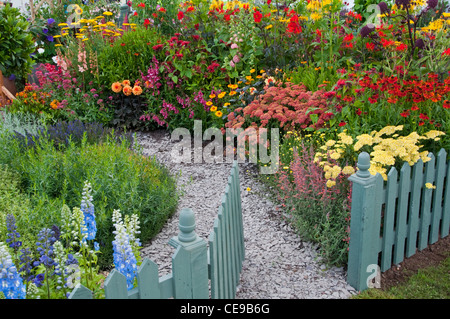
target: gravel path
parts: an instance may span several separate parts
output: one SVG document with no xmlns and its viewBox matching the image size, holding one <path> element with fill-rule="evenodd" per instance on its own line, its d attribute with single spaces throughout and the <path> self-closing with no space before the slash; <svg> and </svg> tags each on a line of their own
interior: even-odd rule
<svg viewBox="0 0 450 319">
<path fill-rule="evenodd" d="M 239 164 L 240 172 L 245 248 L 246 255 L 236 297 L 238 299 L 330 299 L 347 298 L 356 293 L 346 282 L 346 274 L 343 269 L 335 267 L 328 269 L 317 261 L 317 246 L 308 242 L 303 242 L 283 219 L 277 206 L 265 197 L 261 186 L 255 177 L 258 173 L 252 163 Z M 149 243 L 142 248 L 140 256 L 150 258 L 159 265 L 160 276 L 171 272 L 171 259 L 175 249 L 168 244 L 169 239 L 178 234 L 178 212 L 185 207 L 193 209 L 196 219 L 196 233 L 207 241 L 213 225 L 231 168 L 231 163 L 215 164 L 173 163 L 171 151 L 176 142 L 171 141 L 171 135 L 163 129 L 149 133 L 136 133 L 137 142 L 141 145 L 144 155 L 154 156 L 174 174 L 179 175 L 178 186 L 183 192 L 177 213 L 169 219 L 162 231 Z"/>
</svg>

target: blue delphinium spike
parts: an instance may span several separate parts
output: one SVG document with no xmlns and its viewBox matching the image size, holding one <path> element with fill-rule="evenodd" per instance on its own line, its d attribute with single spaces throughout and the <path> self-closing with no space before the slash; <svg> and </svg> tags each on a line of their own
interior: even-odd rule
<svg viewBox="0 0 450 319">
<path fill-rule="evenodd" d="M 95 217 L 95 213 L 92 195 L 91 194 L 92 191 L 91 184 L 86 181 L 83 190 L 81 203 L 80 208 L 84 215 L 84 219 L 85 225 L 87 229 L 87 240 L 91 240 L 95 238 L 97 229 L 96 224 Z"/>
<path fill-rule="evenodd" d="M 0 290 L 4 295 L 6 299 L 24 299 L 26 296 L 26 289 L 20 276 L 14 264 L 7 248 L 4 243 L 0 242 Z"/>
</svg>

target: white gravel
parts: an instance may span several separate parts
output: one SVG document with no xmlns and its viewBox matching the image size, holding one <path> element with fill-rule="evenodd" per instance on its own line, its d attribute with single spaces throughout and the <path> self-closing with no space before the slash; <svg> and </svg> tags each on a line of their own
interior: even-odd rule
<svg viewBox="0 0 450 319">
<path fill-rule="evenodd" d="M 329 269 L 319 262 L 316 245 L 302 240 L 282 217 L 281 210 L 266 197 L 259 181 L 255 178 L 258 170 L 250 163 L 239 163 L 243 214 L 245 249 L 245 259 L 236 298 L 243 299 L 336 299 L 348 298 L 357 291 L 346 283 L 346 272 L 341 268 L 334 267 Z M 196 233 L 207 241 L 231 170 L 231 163 L 214 164 L 182 163 L 174 163 L 171 152 L 175 143 L 167 131 L 159 130 L 147 133 L 136 132 L 136 140 L 142 147 L 144 155 L 154 156 L 174 174 L 178 176 L 178 188 L 183 191 L 176 214 L 168 220 L 161 232 L 141 249 L 141 256 L 149 258 L 159 265 L 160 276 L 171 272 L 171 260 L 174 250 L 167 242 L 178 233 L 178 213 L 183 208 L 190 208 L 194 211 L 196 220 Z"/>
</svg>

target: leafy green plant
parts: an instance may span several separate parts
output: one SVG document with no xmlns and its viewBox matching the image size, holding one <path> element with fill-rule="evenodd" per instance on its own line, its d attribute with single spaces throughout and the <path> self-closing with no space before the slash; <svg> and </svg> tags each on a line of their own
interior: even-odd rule
<svg viewBox="0 0 450 319">
<path fill-rule="evenodd" d="M 12 74 L 19 78 L 25 78 L 31 70 L 33 63 L 30 54 L 34 52 L 34 45 L 31 34 L 28 32 L 29 24 L 21 14 L 19 9 L 7 5 L 0 8 L 0 69 L 5 77 L 10 77 Z"/>
<path fill-rule="evenodd" d="M 100 144 L 88 144 L 86 135 L 80 145 L 70 142 L 64 151 L 59 150 L 50 142 L 41 137 L 35 148 L 23 149 L 17 141 L 9 138 L 0 139 L 1 156 L 0 163 L 7 164 L 20 175 L 23 192 L 28 195 L 33 209 L 29 212 L 26 233 L 35 234 L 38 226 L 59 224 L 59 212 L 63 204 L 73 207 L 80 207 L 81 191 L 85 180 L 90 180 L 94 189 L 93 200 L 96 206 L 97 225 L 98 229 L 97 238 L 103 253 L 99 258 L 99 265 L 103 268 L 110 267 L 112 260 L 112 223 L 110 217 L 113 210 L 118 209 L 125 214 L 138 214 L 142 227 L 141 239 L 144 243 L 158 233 L 166 220 L 175 210 L 177 203 L 176 183 L 166 169 L 154 159 L 147 158 L 130 150 L 128 142 L 124 140 L 117 144 L 113 137 Z"/>
</svg>

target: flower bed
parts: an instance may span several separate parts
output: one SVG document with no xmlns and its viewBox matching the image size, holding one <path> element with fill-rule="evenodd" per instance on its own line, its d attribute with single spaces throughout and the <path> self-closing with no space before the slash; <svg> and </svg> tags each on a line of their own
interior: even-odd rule
<svg viewBox="0 0 450 319">
<path fill-rule="evenodd" d="M 281 141 L 279 171 L 263 178 L 277 190 L 273 195 L 292 217 L 292 222 L 305 238 L 318 242 L 326 263 L 346 266 L 351 200 L 351 185 L 347 178 L 354 172 L 357 155 L 362 151 L 370 152 L 372 160 L 371 173 L 385 175 L 390 166 L 400 166 L 405 160 L 412 166 L 419 158 L 426 162 L 428 152 L 436 152 L 442 148 L 450 151 L 450 106 L 449 71 L 450 61 L 450 10 L 441 0 L 380 2 L 373 9 L 368 2 L 356 1 L 353 11 L 346 9 L 340 0 L 227 2 L 202 0 L 165 2 L 154 0 L 127 2 L 129 13 L 119 24 L 119 6 L 100 1 L 95 7 L 72 2 L 73 20 L 69 21 L 59 5 L 52 11 L 43 8 L 29 27 L 38 43 L 34 59 L 42 64 L 36 73 L 37 83 L 26 84 L 8 110 L 8 114 L 35 114 L 49 133 L 45 139 L 33 139 L 34 134 L 16 133 L 14 138 L 3 139 L 5 153 L 0 157 L 19 177 L 23 193 L 37 196 L 30 202 L 31 211 L 50 207 L 59 212 L 63 199 L 71 207 L 79 206 L 83 184 L 87 179 L 92 183 L 94 208 L 112 211 L 130 206 L 119 194 L 144 190 L 148 183 L 135 177 L 135 184 L 120 178 L 114 181 L 114 190 L 105 176 L 83 165 L 93 156 L 98 156 L 99 162 L 114 171 L 106 162 L 106 153 L 114 154 L 115 165 L 126 162 L 131 171 L 152 179 L 152 173 L 145 170 L 146 161 L 125 148 L 103 139 L 66 143 L 64 138 L 54 139 L 56 127 L 62 127 L 75 137 L 78 129 L 68 129 L 67 123 L 94 123 L 103 127 L 141 130 L 186 128 L 193 130 L 195 120 L 202 120 L 202 129 L 279 129 Z M 154 222 L 144 210 L 150 203 L 139 203 L 128 212 L 137 213 L 141 228 L 140 241 L 147 240 L 157 231 L 167 214 Z M 97 227 L 102 226 L 100 248 L 108 246 L 112 257 L 112 221 L 98 213 Z M 42 219 L 42 226 L 49 227 L 58 220 Z M 1 250 L 5 257 L 16 248 L 7 246 Z M 115 241 L 114 247 L 126 245 L 121 238 Z M 19 226 L 21 217 L 13 213 Z M 125 236 L 123 227 L 116 232 Z M 49 269 L 41 267 L 40 274 Z"/>
</svg>

